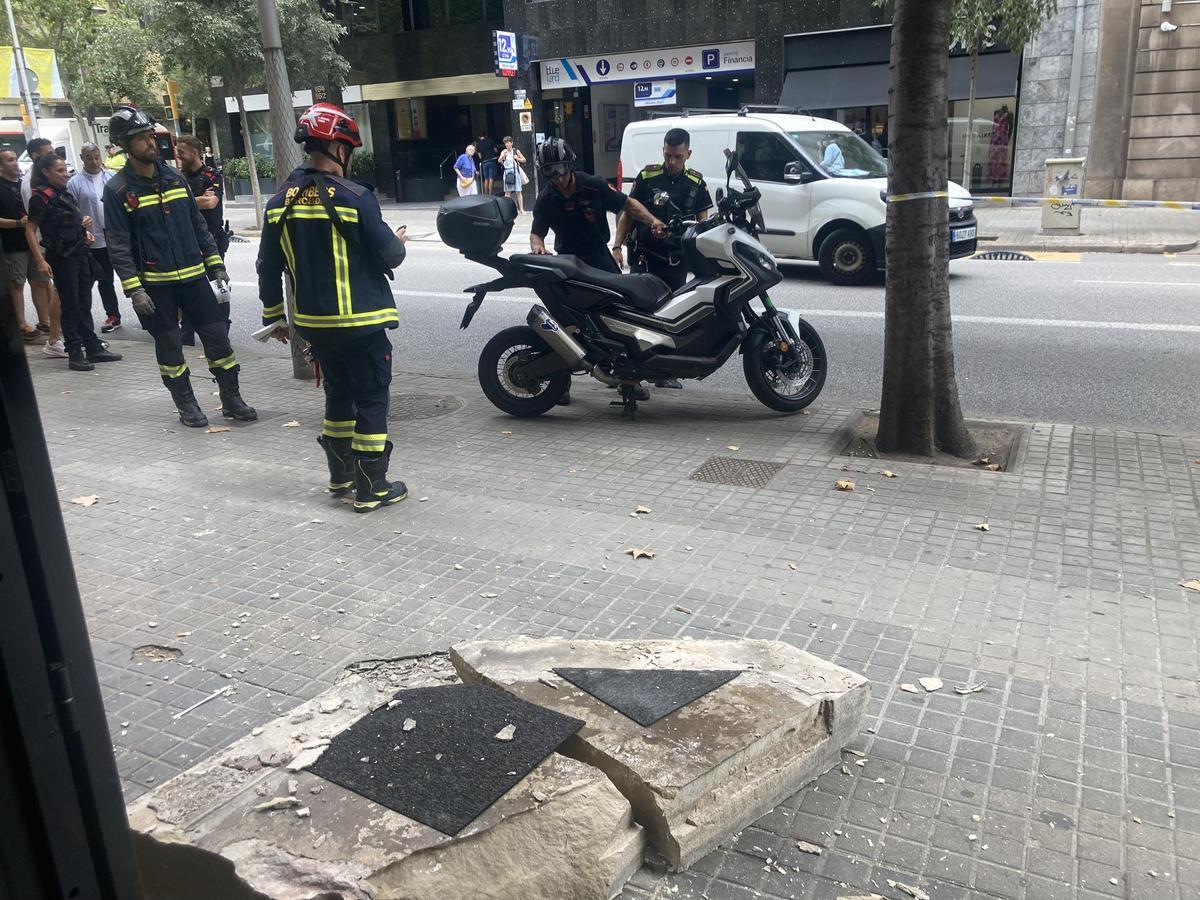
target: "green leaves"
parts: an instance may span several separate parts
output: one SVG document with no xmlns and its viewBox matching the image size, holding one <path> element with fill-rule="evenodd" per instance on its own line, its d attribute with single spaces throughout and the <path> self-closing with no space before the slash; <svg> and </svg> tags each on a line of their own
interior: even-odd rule
<svg viewBox="0 0 1200 900">
<path fill-rule="evenodd" d="M 953 46 L 960 46 L 968 52 L 996 42 L 1001 42 L 1018 52 L 1037 35 L 1043 25 L 1058 12 L 1058 0 L 954 0 L 953 15 L 951 26 Z"/>
</svg>

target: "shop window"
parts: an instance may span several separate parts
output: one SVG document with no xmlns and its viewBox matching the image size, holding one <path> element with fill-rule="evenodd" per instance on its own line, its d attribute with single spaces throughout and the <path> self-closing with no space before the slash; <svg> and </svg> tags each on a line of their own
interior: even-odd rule
<svg viewBox="0 0 1200 900">
<path fill-rule="evenodd" d="M 951 101 L 949 123 L 950 177 L 955 182 L 964 181 L 963 186 L 975 193 L 1005 193 L 1011 188 L 1016 104 L 1016 97 L 976 98 L 973 115 L 968 125 L 968 101 Z M 971 134 L 970 161 L 964 168 L 967 150 L 968 126 Z"/>
<path fill-rule="evenodd" d="M 738 132 L 737 151 L 740 161 L 748 176 L 752 180 L 778 182 L 783 183 L 785 166 L 799 158 L 794 148 L 777 133 Z"/>
</svg>

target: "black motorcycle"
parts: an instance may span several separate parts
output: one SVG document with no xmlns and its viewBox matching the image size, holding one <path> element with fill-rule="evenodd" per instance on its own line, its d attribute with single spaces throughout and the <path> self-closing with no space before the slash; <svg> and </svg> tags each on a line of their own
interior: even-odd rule
<svg viewBox="0 0 1200 900">
<path fill-rule="evenodd" d="M 525 325 L 506 328 L 489 341 L 480 355 L 478 373 L 483 392 L 497 408 L 519 418 L 550 411 L 568 388 L 572 373 L 584 373 L 620 390 L 620 402 L 631 415 L 638 407 L 633 393 L 642 381 L 706 378 L 740 350 L 746 382 L 757 399 L 773 410 L 794 414 L 811 404 L 822 390 L 828 363 L 821 339 L 810 324 L 775 308 L 766 292 L 783 280 L 774 257 L 754 236 L 764 228 L 758 192 L 728 149 L 727 184 L 716 196 L 717 215 L 700 222 L 672 218 L 668 231 L 678 238 L 693 278 L 674 294 L 656 275 L 614 274 L 585 265 L 575 257 L 528 254 L 498 255 L 516 220 L 516 205 L 508 198 L 466 197 L 447 202 L 438 213 L 437 226 L 442 240 L 471 260 L 495 269 L 502 277 L 464 290 L 473 296 L 460 325 L 466 329 L 487 294 L 517 288 L 532 289 L 543 303 L 532 306 Z M 729 187 L 736 172 L 743 189 Z"/>
</svg>

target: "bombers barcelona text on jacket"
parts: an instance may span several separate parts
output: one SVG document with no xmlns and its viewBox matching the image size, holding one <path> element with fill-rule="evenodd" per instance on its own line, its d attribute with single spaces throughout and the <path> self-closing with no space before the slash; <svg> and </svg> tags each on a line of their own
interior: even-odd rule
<svg viewBox="0 0 1200 900">
<path fill-rule="evenodd" d="M 286 271 L 294 289 L 294 309 L 290 310 L 292 325 L 314 337 L 332 334 L 365 334 L 373 330 L 398 327 L 398 314 L 388 281 L 391 271 L 404 260 L 404 245 L 383 221 L 379 204 L 369 188 L 352 181 L 309 168 L 296 169 L 267 206 L 258 260 L 259 289 L 265 325 L 284 319 L 285 313 L 281 275 Z"/>
<path fill-rule="evenodd" d="M 142 178 L 128 164 L 105 184 L 103 196 L 105 235 L 111 261 L 127 296 L 141 287 L 184 282 L 207 277 L 210 270 L 224 265 L 186 181 L 178 172 L 159 161 L 153 178 Z"/>
</svg>

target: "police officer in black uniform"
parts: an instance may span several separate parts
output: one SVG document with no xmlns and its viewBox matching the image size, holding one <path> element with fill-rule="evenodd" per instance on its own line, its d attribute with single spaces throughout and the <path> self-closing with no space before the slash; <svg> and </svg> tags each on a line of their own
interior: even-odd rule
<svg viewBox="0 0 1200 900">
<path fill-rule="evenodd" d="M 191 189 L 206 225 L 216 244 L 218 254 L 223 260 L 229 244 L 229 236 L 225 228 L 223 212 L 223 185 L 220 171 L 212 165 L 205 162 L 203 143 L 193 135 L 181 135 L 176 142 L 176 157 L 180 165 L 180 171 Z M 194 345 L 194 331 L 185 318 L 181 324 L 182 340 L 185 345 Z M 228 317 L 226 321 L 227 329 L 231 324 Z M 228 314 L 228 304 L 225 308 Z"/>
<path fill-rule="evenodd" d="M 555 231 L 554 250 L 557 254 L 573 255 L 590 266 L 619 274 L 620 269 L 608 249 L 610 235 L 608 213 L 620 214 L 637 221 L 654 234 L 665 235 L 665 226 L 641 202 L 615 190 L 602 178 L 576 170 L 576 154 L 562 138 L 549 138 L 538 147 L 538 166 L 547 183 L 534 203 L 530 242 L 532 254 L 550 254 L 544 242 L 550 231 Z M 559 400 L 560 405 L 570 404 L 569 389 Z M 649 395 L 639 387 L 637 399 L 646 399 Z"/>
<path fill-rule="evenodd" d="M 398 313 L 387 279 L 405 257 L 405 228 L 393 231 L 384 223 L 378 202 L 370 189 L 349 179 L 352 152 L 363 144 L 356 122 L 338 106 L 320 102 L 301 115 L 294 138 L 309 153 L 308 165 L 293 171 L 279 193 L 268 202 L 258 260 L 259 289 L 265 325 L 278 325 L 272 336 L 286 342 L 285 300 L 281 280 L 285 270 L 295 291 L 291 325 L 309 342 L 324 378 L 326 396 L 325 417 L 319 441 L 326 454 L 329 471 L 328 492 L 339 496 L 355 489 L 354 510 L 363 514 L 402 501 L 409 495 L 405 483 L 386 479 L 393 446 L 387 433 L 392 348 L 386 331 L 398 327 Z"/>
<path fill-rule="evenodd" d="M 229 341 L 226 325 L 229 276 L 184 177 L 159 159 L 154 120 L 141 109 L 119 107 L 109 121 L 110 136 L 129 154 L 125 165 L 104 187 L 105 236 L 114 268 L 143 328 L 153 335 L 160 374 L 175 403 L 183 425 L 200 428 L 209 424 L 192 391 L 178 323 L 180 311 L 186 316 L 201 339 L 210 371 L 218 385 L 223 417 L 244 421 L 256 420 L 258 413 L 241 398 L 239 383 L 240 366 Z M 217 283 L 225 300 L 220 303 L 208 283 L 209 277 Z"/>
<path fill-rule="evenodd" d="M 713 202 L 702 175 L 686 165 L 691 153 L 689 132 L 681 128 L 672 128 L 664 136 L 663 163 L 647 165 L 638 175 L 630 196 L 647 207 L 661 220 L 669 220 L 674 214 L 686 219 L 704 220 Z M 687 281 L 686 263 L 678 244 L 662 240 L 643 225 L 635 227 L 632 219 L 624 216 L 618 221 L 612 256 L 620 266 L 624 263 L 622 249 L 632 232 L 630 263 L 631 271 L 654 274 L 665 281 L 675 292 Z"/>
<path fill-rule="evenodd" d="M 61 327 L 71 370 L 92 371 L 95 363 L 121 360 L 121 355 L 110 351 L 96 335 L 91 314 L 92 286 L 91 259 L 88 248 L 93 239 L 90 230 L 92 220 L 84 215 L 66 190 L 69 174 L 65 161 L 55 153 L 40 157 L 34 164 L 34 182 L 40 185 L 32 191 L 26 228 L 34 264 L 46 275 L 51 275 L 61 303 Z M 35 237 L 40 227 L 40 246 Z"/>
</svg>

